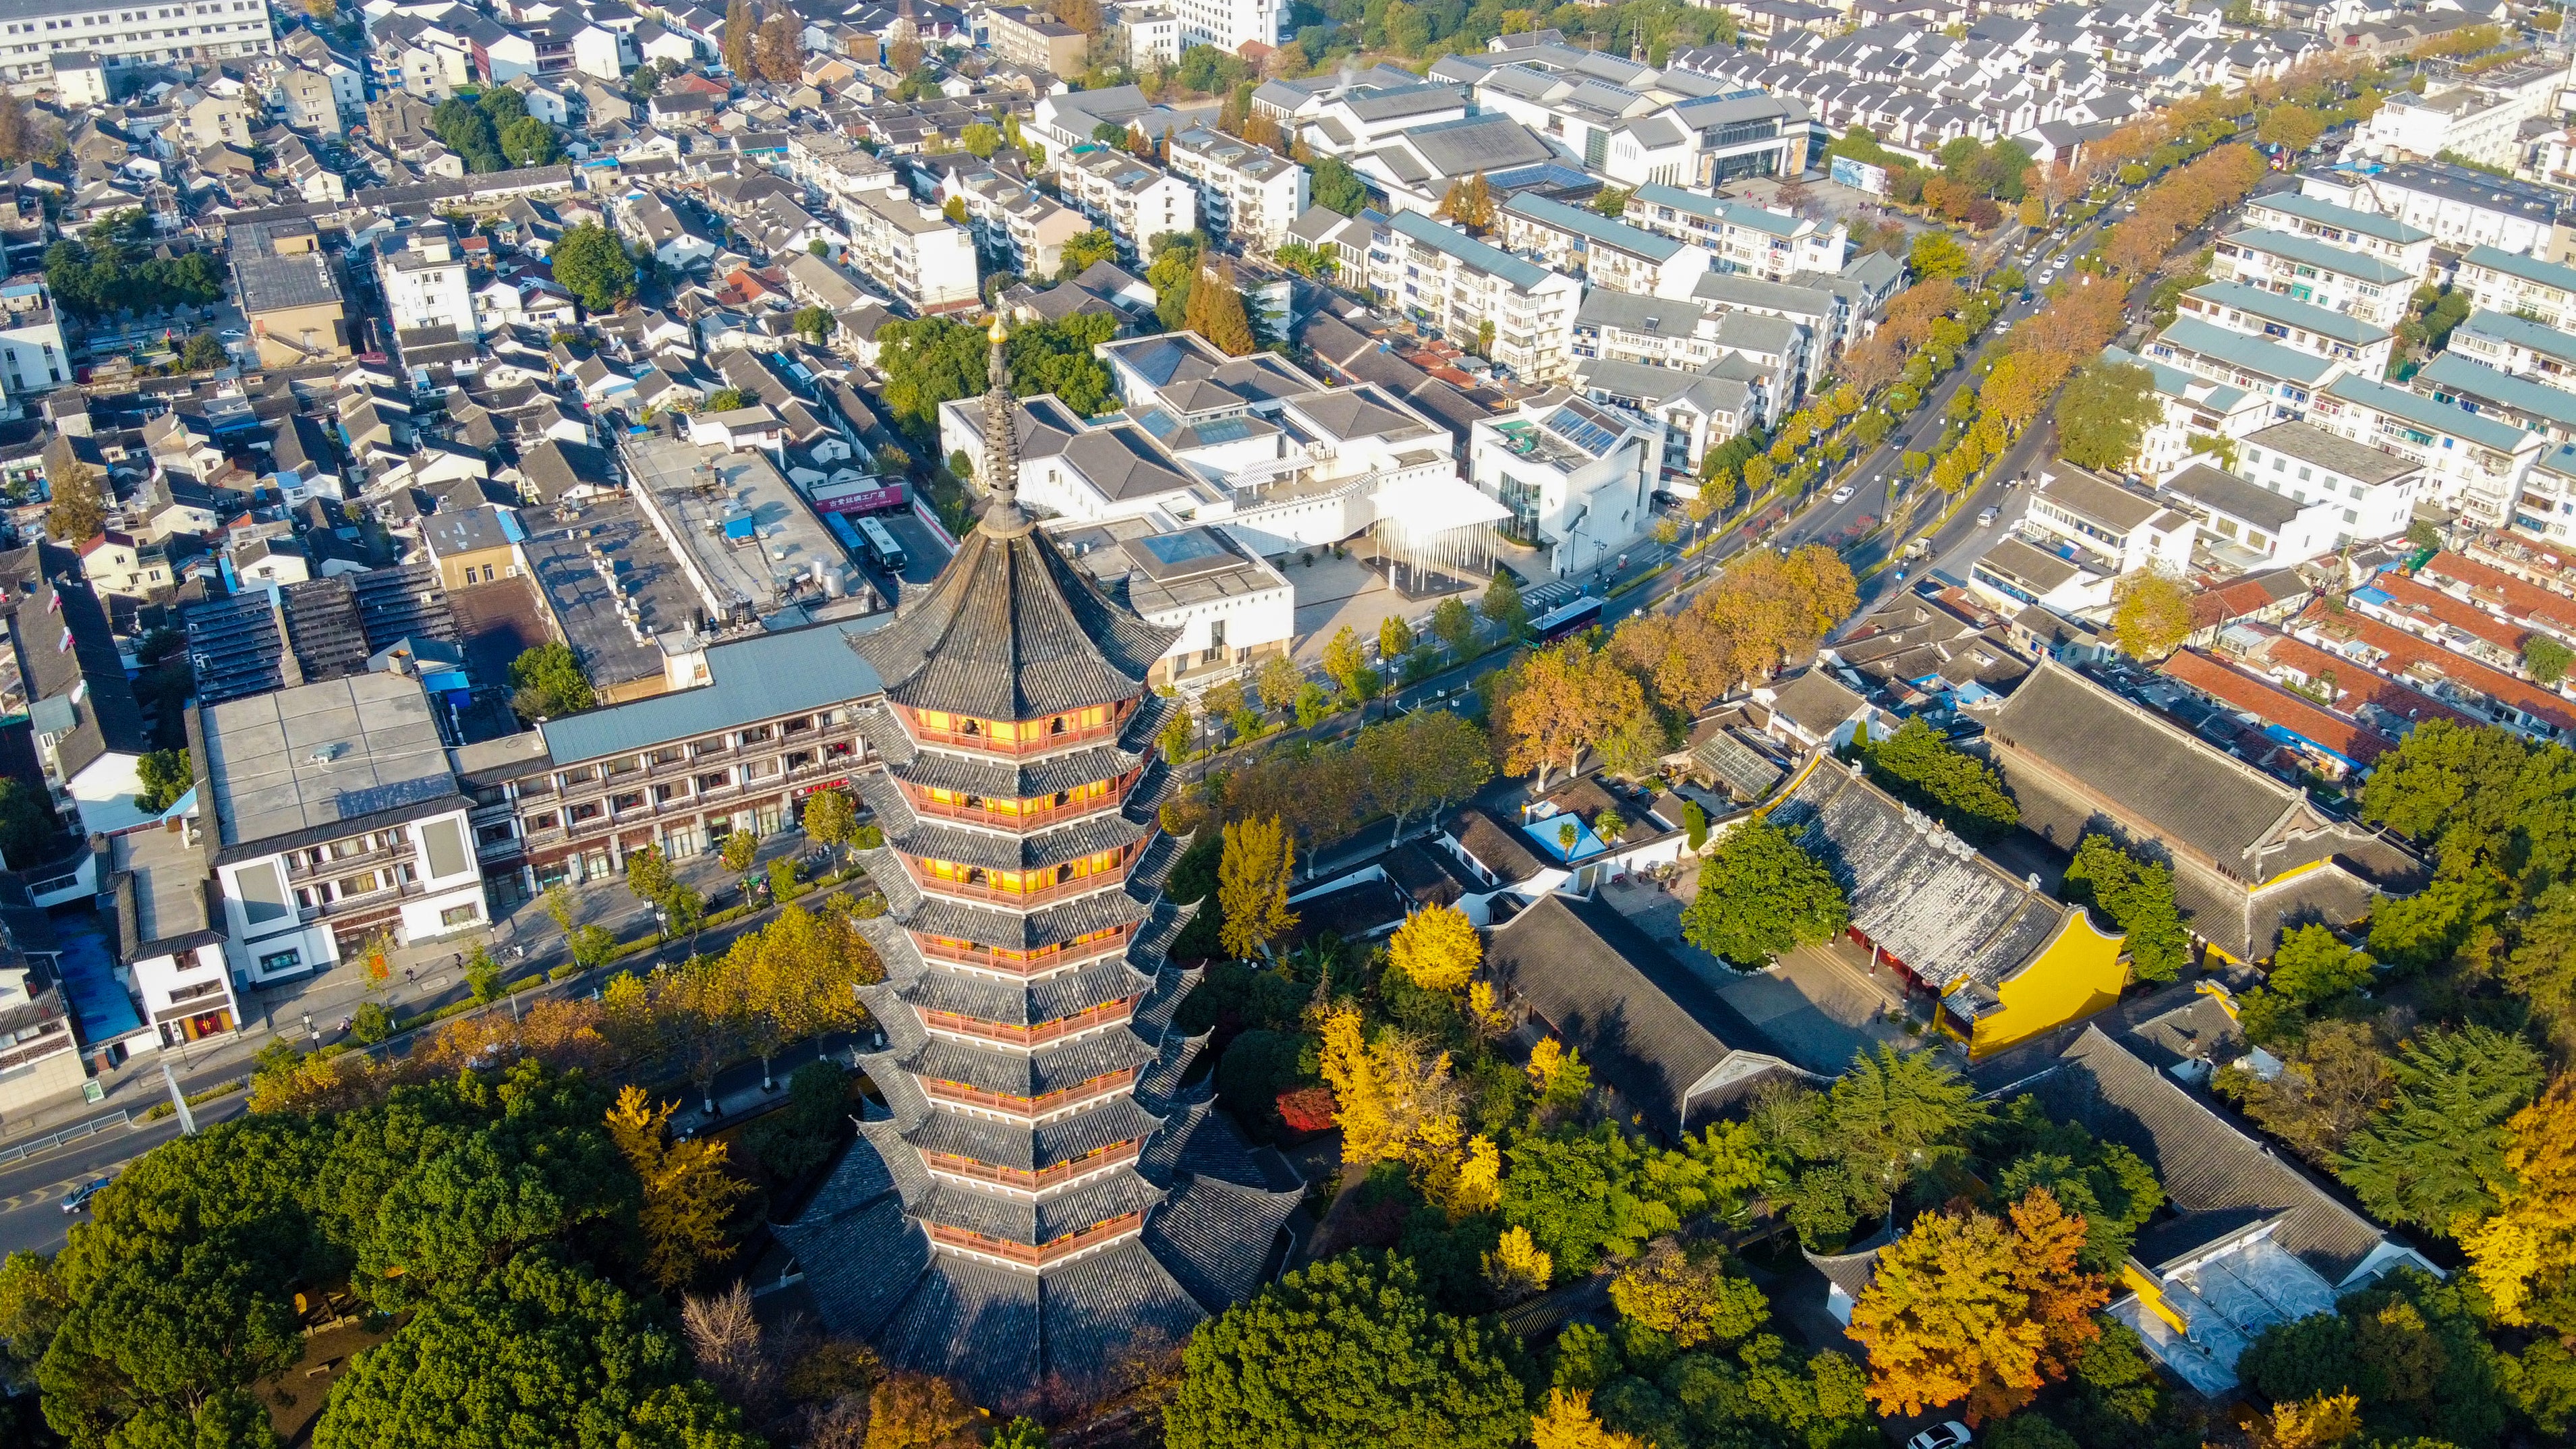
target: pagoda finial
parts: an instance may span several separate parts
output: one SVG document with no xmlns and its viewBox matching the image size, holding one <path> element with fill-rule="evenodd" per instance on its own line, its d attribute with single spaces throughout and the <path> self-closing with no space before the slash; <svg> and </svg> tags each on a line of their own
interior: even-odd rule
<svg viewBox="0 0 2576 1449">
<path fill-rule="evenodd" d="M 1017 440 L 1016 435 L 1016 404 L 1011 392 L 1005 346 L 1007 333 L 1002 315 L 997 308 L 988 331 L 988 387 L 983 400 L 983 426 L 985 445 L 985 479 L 989 500 L 982 516 L 983 527 L 992 532 L 1024 531 L 1029 522 L 1016 501 Z"/>
</svg>

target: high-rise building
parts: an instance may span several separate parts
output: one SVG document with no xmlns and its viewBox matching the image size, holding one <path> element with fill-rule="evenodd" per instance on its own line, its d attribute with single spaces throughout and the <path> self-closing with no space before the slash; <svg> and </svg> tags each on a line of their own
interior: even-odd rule
<svg viewBox="0 0 2576 1449">
<path fill-rule="evenodd" d="M 1139 1337 L 1180 1338 L 1259 1283 L 1298 1192 L 1275 1189 L 1212 1102 L 1207 1079 L 1181 1086 L 1204 1040 L 1175 1029 L 1174 1014 L 1196 979 L 1165 954 L 1193 911 L 1164 900 L 1161 887 L 1186 843 L 1160 830 L 1157 811 L 1175 782 L 1151 743 L 1173 706 L 1145 683 L 1174 636 L 1107 597 L 1016 502 L 1017 445 L 999 321 L 993 324 L 985 409 L 987 508 L 938 582 L 910 597 L 892 621 L 850 641 L 883 683 L 859 724 L 884 769 L 859 780 L 886 842 L 864 857 L 889 913 L 861 924 L 885 963 L 886 981 L 860 990 L 884 1041 L 860 1060 L 885 1100 L 859 1123 L 860 1137 L 799 1221 L 779 1229 L 832 1331 L 871 1339 L 890 1364 L 957 1377 L 986 1405 L 1026 1403 L 1041 1385 L 1094 1385 Z"/>
</svg>

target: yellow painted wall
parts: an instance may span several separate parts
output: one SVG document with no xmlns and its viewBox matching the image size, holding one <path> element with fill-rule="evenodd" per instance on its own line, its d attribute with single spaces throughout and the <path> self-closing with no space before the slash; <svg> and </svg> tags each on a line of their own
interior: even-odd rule
<svg viewBox="0 0 2576 1449">
<path fill-rule="evenodd" d="M 2120 1276 L 2123 1283 L 2138 1295 L 2141 1303 L 2178 1333 L 2188 1334 L 2188 1324 L 2167 1302 L 2159 1283 L 2131 1260 L 2122 1265 Z"/>
<path fill-rule="evenodd" d="M 2083 908 L 2070 908 L 2054 938 L 2017 974 L 2003 983 L 1997 992 L 2002 1008 L 1977 1021 L 1970 1049 L 1972 1057 L 1984 1057 L 2059 1026 L 2074 1022 L 2115 1003 L 2128 981 L 2128 966 L 2122 958 L 2124 935 L 2097 930 Z"/>
</svg>

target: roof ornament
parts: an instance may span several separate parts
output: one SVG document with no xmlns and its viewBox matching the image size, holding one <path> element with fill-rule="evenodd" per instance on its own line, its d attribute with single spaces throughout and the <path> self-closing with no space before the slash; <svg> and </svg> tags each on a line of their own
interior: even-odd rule
<svg viewBox="0 0 2576 1449">
<path fill-rule="evenodd" d="M 1005 345 L 1008 334 L 998 307 L 988 330 L 988 387 L 983 399 L 984 469 L 989 499 L 981 519 L 982 529 L 997 536 L 1014 536 L 1027 532 L 1031 524 L 1016 498 L 1017 467 L 1016 404 L 1010 389 Z"/>
</svg>

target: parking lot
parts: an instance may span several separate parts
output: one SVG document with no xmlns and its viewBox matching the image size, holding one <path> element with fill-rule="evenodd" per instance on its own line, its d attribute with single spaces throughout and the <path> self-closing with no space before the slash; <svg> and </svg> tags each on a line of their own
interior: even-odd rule
<svg viewBox="0 0 2576 1449">
<path fill-rule="evenodd" d="M 932 528 L 908 509 L 868 516 L 891 532 L 906 555 L 901 578 L 914 585 L 925 585 L 937 579 L 951 553 Z M 855 560 L 861 572 L 890 603 L 900 598 L 892 577 L 862 550 Z"/>
</svg>

